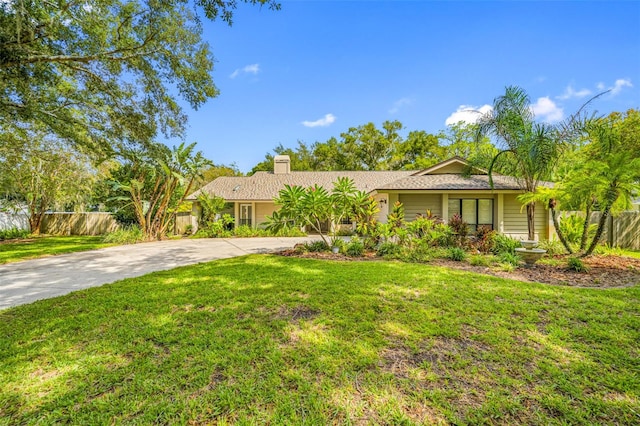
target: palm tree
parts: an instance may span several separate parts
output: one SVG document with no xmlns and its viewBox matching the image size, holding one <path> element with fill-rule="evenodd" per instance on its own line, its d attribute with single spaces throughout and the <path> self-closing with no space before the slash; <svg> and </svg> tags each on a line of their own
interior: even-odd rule
<svg viewBox="0 0 640 426">
<path fill-rule="evenodd" d="M 523 89 L 515 86 L 508 86 L 504 95 L 495 98 L 492 110 L 482 115 L 478 123 L 477 134 L 477 141 L 484 136 L 494 136 L 499 152 L 493 158 L 490 164 L 488 173 L 491 187 L 493 187 L 492 172 L 498 167 L 502 170 L 516 177 L 522 190 L 527 193 L 534 194 L 540 184 L 550 179 L 559 154 L 562 143 L 556 127 L 549 124 L 536 122 L 529 97 Z M 528 232 L 529 241 L 535 239 L 535 201 L 531 201 L 526 204 Z"/>
<path fill-rule="evenodd" d="M 640 192 L 640 157 L 637 152 L 629 149 L 629 141 L 621 131 L 620 120 L 613 115 L 606 118 L 600 118 L 588 120 L 583 127 L 589 142 L 585 148 L 586 159 L 585 168 L 585 173 L 578 177 L 580 183 L 588 176 L 592 176 L 588 184 L 594 189 L 596 201 L 601 214 L 595 236 L 583 256 L 592 254 L 604 231 L 606 220 L 613 211 L 628 209 L 631 205 L 631 199 Z"/>
</svg>

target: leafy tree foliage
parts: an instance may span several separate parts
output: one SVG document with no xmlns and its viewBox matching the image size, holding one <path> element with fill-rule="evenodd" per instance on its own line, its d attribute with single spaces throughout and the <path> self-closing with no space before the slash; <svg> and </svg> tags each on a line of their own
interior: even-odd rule
<svg viewBox="0 0 640 426">
<path fill-rule="evenodd" d="M 566 179 L 565 190 L 569 192 L 578 187 L 584 188 L 580 193 L 584 196 L 581 205 L 596 207 L 601 213 L 596 234 L 584 253 L 585 257 L 591 254 L 602 237 L 607 218 L 613 213 L 630 208 L 632 198 L 640 194 L 640 151 L 629 148 L 637 144 L 640 131 L 637 112 L 632 110 L 626 114 L 614 113 L 606 117 L 588 119 L 580 125 L 588 142 L 580 149 L 581 161 L 576 164 L 574 170 Z M 583 234 L 582 249 L 586 240 Z M 584 232 L 589 232 L 586 225 Z"/>
<path fill-rule="evenodd" d="M 124 191 L 128 194 L 127 198 L 133 208 L 137 220 L 147 239 L 162 239 L 166 233 L 175 216 L 177 209 L 183 202 L 185 198 L 193 189 L 193 184 L 205 168 L 211 166 L 211 162 L 203 157 L 201 152 L 195 152 L 195 143 L 187 145 L 183 144 L 171 149 L 161 144 L 155 144 L 149 149 L 141 151 L 128 150 L 125 154 L 125 163 L 129 164 L 130 175 L 126 179 L 116 183 L 116 187 Z"/>
<path fill-rule="evenodd" d="M 337 237 L 337 229 L 336 225 L 346 218 L 366 220 L 371 220 L 370 216 L 378 214 L 372 206 L 371 197 L 367 194 L 356 189 L 352 179 L 345 177 L 341 177 L 334 183 L 334 187 L 331 193 L 321 186 L 315 185 L 307 188 L 286 185 L 279 193 L 278 197 L 274 201 L 281 208 L 268 218 L 267 229 L 277 232 L 288 227 L 297 227 L 310 226 L 315 232 L 319 234 L 325 243 L 329 245 L 325 233 L 327 224 L 332 230 L 332 244 L 335 244 Z"/>
<path fill-rule="evenodd" d="M 202 40 L 201 13 L 208 19 L 220 19 L 230 24 L 239 0 L 132 0 L 99 0 L 89 1 L 67 0 L 48 1 L 34 0 L 8 0 L 0 3 L 0 119 L 4 128 L 31 123 L 42 125 L 46 131 L 84 146 L 109 152 L 114 141 L 129 142 L 150 142 L 160 130 L 167 136 L 182 135 L 186 119 L 173 93 L 177 93 L 195 109 L 218 93 L 211 76 L 213 58 L 208 44 Z M 280 7 L 274 0 L 240 0 L 245 3 L 266 5 L 274 10 Z"/>
<path fill-rule="evenodd" d="M 274 155 L 286 155 L 290 157 L 292 170 L 302 171 L 309 170 L 410 170 L 423 169 L 456 155 L 469 159 L 476 166 L 487 167 L 497 151 L 488 138 L 483 138 L 481 143 L 476 143 L 473 127 L 461 125 L 454 126 L 445 133 L 431 134 L 421 130 L 410 131 L 405 139 L 400 135 L 403 125 L 398 121 L 385 121 L 380 130 L 372 123 L 350 128 L 338 138 L 332 137 L 325 142 L 317 142 L 309 146 L 300 140 L 295 148 L 288 148 L 280 144 L 273 150 L 274 154 L 266 153 L 265 159 L 253 168 L 252 172 L 273 170 Z"/>
<path fill-rule="evenodd" d="M 62 141 L 54 137 L 46 135 L 42 129 L 16 129 L 12 132 L 0 133 L 0 189 L 6 197 L 18 204 L 27 206 L 31 232 L 39 235 L 44 214 L 50 209 L 72 207 L 82 204 L 85 200 L 85 194 L 90 194 L 92 185 L 95 179 L 95 172 L 92 168 L 88 156 L 72 149 Z"/>
<path fill-rule="evenodd" d="M 224 209 L 226 204 L 223 198 L 203 192 L 197 197 L 201 210 L 198 220 L 198 229 L 206 229 L 212 226 L 219 218 L 219 213 Z"/>
<path fill-rule="evenodd" d="M 493 158 L 489 168 L 489 178 L 492 185 L 492 173 L 498 163 L 501 168 L 519 179 L 520 186 L 526 193 L 534 193 L 541 182 L 550 180 L 558 158 L 562 141 L 558 136 L 557 129 L 549 124 L 536 122 L 531 105 L 530 99 L 523 89 L 513 86 L 508 86 L 504 94 L 495 99 L 492 110 L 483 115 L 479 121 L 477 130 L 478 136 L 490 135 L 495 137 L 500 151 Z M 535 202 L 526 203 L 528 231 L 528 238 L 532 241 L 535 237 Z"/>
</svg>

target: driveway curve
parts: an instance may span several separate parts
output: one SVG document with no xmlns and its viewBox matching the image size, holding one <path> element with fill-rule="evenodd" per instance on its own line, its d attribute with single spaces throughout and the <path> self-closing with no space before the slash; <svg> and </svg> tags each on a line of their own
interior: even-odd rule
<svg viewBox="0 0 640 426">
<path fill-rule="evenodd" d="M 97 250 L 66 254 L 0 265 L 0 310 L 44 299 L 63 295 L 78 290 L 110 283 L 122 279 L 140 276 L 156 271 L 166 270 L 181 266 L 256 253 L 268 253 L 292 247 L 296 244 L 311 241 L 315 237 L 286 238 L 273 237 L 269 238 L 207 239 L 172 240 L 111 247 Z"/>
</svg>

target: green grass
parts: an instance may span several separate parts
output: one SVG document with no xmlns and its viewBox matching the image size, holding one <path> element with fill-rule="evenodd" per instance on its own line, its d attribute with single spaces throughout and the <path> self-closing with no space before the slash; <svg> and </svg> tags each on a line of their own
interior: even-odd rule
<svg viewBox="0 0 640 426">
<path fill-rule="evenodd" d="M 581 289 L 519 282 L 431 266 L 390 262 L 337 262 L 255 255 L 160 272 L 0 312 L 0 424 L 116 424 L 125 423 L 148 424 L 438 424 L 639 424 L 640 414 L 640 287 L 609 290 Z"/>
<path fill-rule="evenodd" d="M 0 244 L 0 264 L 41 257 L 66 253 L 91 250 L 110 246 L 114 244 L 103 243 L 103 236 L 75 236 L 53 237 L 45 236 L 47 237 L 37 237 L 15 242 L 4 243 Z"/>
</svg>

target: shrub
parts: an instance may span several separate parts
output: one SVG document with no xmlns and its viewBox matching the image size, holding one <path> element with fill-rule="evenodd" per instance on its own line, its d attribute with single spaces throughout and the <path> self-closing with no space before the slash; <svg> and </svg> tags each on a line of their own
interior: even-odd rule
<svg viewBox="0 0 640 426">
<path fill-rule="evenodd" d="M 478 227 L 478 228 L 474 234 L 474 241 L 473 246 L 479 251 L 483 253 L 489 253 L 493 249 L 494 241 L 496 235 L 496 231 L 492 230 L 490 226 L 483 225 Z"/>
<path fill-rule="evenodd" d="M 262 229 L 256 228 L 246 225 L 241 225 L 233 229 L 233 235 L 237 237 L 247 238 L 251 237 L 255 237 L 266 236 L 270 234 Z"/>
<path fill-rule="evenodd" d="M 321 241 L 315 241 L 308 243 L 305 244 L 307 251 L 312 252 L 320 252 L 329 251 L 330 249 L 329 245 L 323 241 L 319 240 Z"/>
<path fill-rule="evenodd" d="M 26 238 L 29 234 L 28 230 L 21 229 L 15 227 L 8 229 L 4 230 L 0 230 L 0 241 L 14 239 L 19 239 Z"/>
<path fill-rule="evenodd" d="M 433 220 L 423 217 L 425 216 L 419 215 L 414 221 L 410 222 L 406 225 L 407 231 L 411 234 L 416 238 L 423 238 L 427 233 L 427 232 L 433 228 L 435 224 Z"/>
<path fill-rule="evenodd" d="M 498 257 L 499 261 L 503 264 L 511 265 L 514 266 L 514 267 L 518 265 L 520 261 L 520 257 L 514 253 L 508 252 L 503 252 L 498 255 Z"/>
<path fill-rule="evenodd" d="M 461 248 L 457 247 L 453 247 L 448 250 L 447 257 L 448 259 L 456 261 L 462 261 L 466 259 L 467 253 Z"/>
<path fill-rule="evenodd" d="M 103 240 L 105 243 L 126 244 L 133 244 L 144 241 L 145 237 L 143 232 L 139 226 L 135 225 L 129 225 L 131 226 L 123 227 L 120 229 L 107 234 L 104 236 Z"/>
<path fill-rule="evenodd" d="M 567 261 L 568 267 L 568 269 L 578 272 L 586 272 L 588 271 L 588 267 L 586 266 L 582 260 L 576 257 L 569 257 Z"/>
<path fill-rule="evenodd" d="M 496 259 L 492 256 L 477 254 L 475 255 L 471 255 L 469 259 L 469 264 L 473 265 L 474 266 L 479 266 L 488 267 L 492 265 L 495 260 Z"/>
<path fill-rule="evenodd" d="M 449 220 L 448 224 L 453 234 L 455 243 L 459 247 L 463 247 L 466 245 L 468 236 L 468 225 L 462 218 L 459 214 L 454 214 Z"/>
<path fill-rule="evenodd" d="M 400 246 L 394 243 L 390 242 L 385 242 L 381 244 L 378 247 L 376 252 L 377 256 L 389 256 L 398 254 L 401 250 Z"/>
<path fill-rule="evenodd" d="M 364 243 L 358 238 L 352 238 L 350 242 L 346 245 L 345 249 L 345 253 L 349 256 L 354 257 L 362 256 L 365 250 Z"/>
<path fill-rule="evenodd" d="M 496 234 L 494 237 L 492 252 L 498 255 L 505 252 L 515 254 L 515 249 L 521 246 L 520 245 L 519 241 L 513 238 L 506 236 L 502 234 Z"/>
<path fill-rule="evenodd" d="M 307 235 L 307 234 L 297 227 L 293 227 L 289 228 L 284 228 L 274 233 L 270 231 L 267 231 L 267 235 L 269 236 L 286 237 L 303 237 Z"/>
<path fill-rule="evenodd" d="M 576 214 L 572 214 L 559 219 L 559 228 L 569 243 L 576 245 L 580 244 L 584 227 L 584 217 Z M 597 228 L 597 224 L 591 224 L 588 228 L 588 233 L 589 239 L 593 237 Z"/>
<path fill-rule="evenodd" d="M 607 244 L 600 244 L 595 248 L 594 253 L 596 254 L 608 256 L 626 256 L 627 254 L 624 249 L 623 249 L 619 247 L 612 247 Z"/>
<path fill-rule="evenodd" d="M 454 237 L 452 229 L 448 225 L 442 223 L 434 225 L 434 228 L 428 231 L 425 239 L 431 246 L 440 247 L 446 247 L 451 246 L 454 242 Z"/>
<path fill-rule="evenodd" d="M 547 251 L 547 254 L 553 256 L 553 255 L 562 254 L 566 252 L 565 248 L 560 241 L 554 240 L 544 240 L 539 243 L 538 247 Z"/>
<path fill-rule="evenodd" d="M 405 224 L 404 215 L 404 209 L 403 204 L 397 201 L 392 208 L 392 212 L 388 214 L 387 218 L 387 222 L 392 229 L 402 228 Z"/>
</svg>

